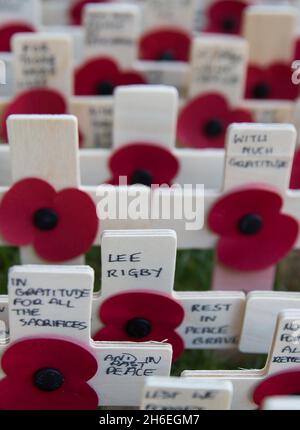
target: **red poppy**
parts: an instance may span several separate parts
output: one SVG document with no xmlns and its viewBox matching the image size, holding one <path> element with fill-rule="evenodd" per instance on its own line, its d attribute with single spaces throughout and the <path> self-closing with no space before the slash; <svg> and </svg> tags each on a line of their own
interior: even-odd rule
<svg viewBox="0 0 300 430">
<path fill-rule="evenodd" d="M 292 171 L 291 175 L 290 188 L 293 189 L 300 189 L 300 149 L 298 149 L 295 153 L 293 163 Z"/>
<path fill-rule="evenodd" d="M 299 38 L 297 39 L 296 39 L 295 43 L 294 56 L 294 60 L 298 60 L 299 62 L 300 58 L 300 38 Z"/>
<path fill-rule="evenodd" d="M 108 182 L 113 185 L 119 185 L 119 177 L 126 177 L 130 185 L 141 184 L 146 186 L 157 185 L 170 184 L 177 174 L 179 170 L 179 162 L 169 150 L 158 145 L 146 143 L 135 143 L 123 146 L 115 152 L 113 154 L 109 162 L 109 167 L 112 174 L 112 179 Z"/>
<path fill-rule="evenodd" d="M 250 99 L 271 100 L 295 100 L 299 94 L 299 90 L 298 86 L 293 84 L 291 77 L 291 66 L 283 63 L 276 63 L 266 68 L 262 68 L 252 65 L 249 66 L 247 75 L 246 90 L 245 97 Z"/>
<path fill-rule="evenodd" d="M 12 100 L 10 104 L 6 108 L 3 113 L 1 123 L 1 137 L 5 143 L 8 141 L 6 122 L 8 117 L 13 114 L 65 114 L 67 111 L 66 103 L 62 95 L 56 91 L 44 88 L 37 88 L 28 90 L 22 93 Z"/>
<path fill-rule="evenodd" d="M 13 245 L 24 246 L 32 244 L 38 255 L 45 260 L 53 262 L 61 262 L 70 260 L 84 254 L 94 242 L 98 227 L 98 222 L 95 205 L 91 199 L 86 193 L 74 188 L 65 189 L 57 193 L 51 185 L 44 180 L 33 178 L 29 178 L 20 181 L 13 185 L 3 198 L 0 207 L 0 231 L 5 241 Z"/>
<path fill-rule="evenodd" d="M 208 32 L 218 33 L 237 34 L 241 34 L 241 27 L 243 15 L 245 9 L 248 5 L 247 3 L 242 1 L 228 0 L 224 0 L 222 1 L 215 1 L 210 7 L 207 12 L 208 24 L 206 30 Z"/>
<path fill-rule="evenodd" d="M 173 359 L 175 360 L 184 351 L 184 343 L 182 339 L 174 330 L 182 323 L 184 316 L 184 311 L 181 305 L 173 299 L 165 295 L 152 292 L 144 292 L 128 292 L 119 294 L 109 298 L 101 305 L 99 314 L 100 319 L 105 326 L 95 335 L 94 340 L 99 341 L 117 341 L 140 342 L 155 341 L 160 342 L 167 341 L 173 346 Z"/>
<path fill-rule="evenodd" d="M 291 370 L 275 374 L 263 380 L 255 389 L 253 395 L 253 399 L 255 403 L 259 406 L 261 406 L 264 400 L 268 397 L 274 396 L 291 395 L 300 395 L 300 373 L 299 369 L 297 370 Z"/>
<path fill-rule="evenodd" d="M 20 22 L 12 22 L 0 26 L 0 52 L 10 52 L 11 50 L 11 39 L 14 34 L 20 33 L 35 32 L 35 29 L 30 25 L 26 23 Z"/>
<path fill-rule="evenodd" d="M 191 42 L 191 38 L 189 34 L 181 30 L 169 28 L 161 29 L 147 33 L 143 36 L 140 42 L 140 58 L 144 60 L 161 61 L 180 61 L 187 62 L 189 61 Z"/>
<path fill-rule="evenodd" d="M 69 11 L 69 16 L 71 24 L 76 25 L 80 25 L 82 24 L 83 12 L 84 8 L 87 4 L 94 3 L 106 3 L 110 1 L 111 0 L 79 0 L 74 2 L 71 7 Z"/>
<path fill-rule="evenodd" d="M 130 71 L 121 71 L 116 63 L 112 60 L 108 58 L 96 58 L 84 63 L 75 73 L 75 95 L 80 96 L 90 96 L 94 95 L 105 96 L 111 96 L 113 93 L 116 86 L 127 85 L 144 84 L 146 83 L 143 77 L 138 72 Z"/>
<path fill-rule="evenodd" d="M 231 109 L 224 97 L 218 94 L 208 94 L 194 98 L 184 107 L 179 116 L 177 133 L 178 138 L 182 145 L 197 148 L 223 148 L 225 144 L 225 139 L 227 127 L 232 123 L 251 122 L 253 121 L 252 115 L 247 110 L 241 109 Z"/>
<path fill-rule="evenodd" d="M 98 397 L 96 393 L 87 383 L 95 374 L 97 370 L 97 361 L 89 351 L 78 345 L 65 340 L 53 339 L 33 338 L 14 343 L 6 350 L 2 358 L 2 369 L 7 376 L 0 381 L 0 410 L 89 410 L 98 408 Z"/>
<path fill-rule="evenodd" d="M 263 270 L 275 264 L 292 249 L 298 237 L 299 225 L 297 221 L 290 216 L 282 214 L 283 199 L 276 191 L 269 187 L 261 185 L 254 185 L 241 187 L 223 196 L 212 208 L 209 214 L 208 223 L 212 231 L 221 236 L 217 245 L 217 255 L 220 262 L 227 266 L 236 270 L 245 271 Z"/>
</svg>

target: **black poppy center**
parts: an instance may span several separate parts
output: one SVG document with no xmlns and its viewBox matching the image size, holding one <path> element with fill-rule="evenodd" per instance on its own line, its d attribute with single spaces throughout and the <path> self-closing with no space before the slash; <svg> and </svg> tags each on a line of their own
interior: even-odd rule
<svg viewBox="0 0 300 430">
<path fill-rule="evenodd" d="M 135 339 L 141 339 L 149 335 L 150 334 L 152 329 L 151 324 L 148 320 L 141 318 L 134 318 L 127 322 L 126 327 L 125 329 L 127 334 L 131 337 Z"/>
<path fill-rule="evenodd" d="M 214 138 L 220 136 L 224 131 L 224 125 L 222 121 L 218 119 L 211 119 L 206 123 L 204 127 L 204 131 L 207 136 L 211 138 Z"/>
<path fill-rule="evenodd" d="M 233 17 L 226 17 L 222 22 L 222 30 L 229 33 L 234 32 L 237 28 L 237 20 Z"/>
<path fill-rule="evenodd" d="M 268 84 L 265 82 L 261 82 L 257 84 L 256 84 L 253 89 L 252 94 L 255 99 L 265 99 L 269 98 L 271 90 L 269 84 Z"/>
<path fill-rule="evenodd" d="M 96 86 L 96 94 L 98 95 L 105 96 L 109 96 L 113 95 L 115 87 L 112 81 L 105 80 L 105 81 L 98 82 Z"/>
<path fill-rule="evenodd" d="M 62 373 L 58 370 L 53 368 L 42 368 L 35 373 L 33 378 L 35 386 L 42 391 L 49 392 L 51 392 L 57 390 L 63 385 L 64 381 L 64 377 Z"/>
<path fill-rule="evenodd" d="M 34 214 L 33 218 L 33 222 L 36 228 L 41 229 L 39 230 L 49 231 L 53 229 L 57 226 L 59 219 L 57 214 L 53 209 L 49 208 L 42 208 L 38 210 Z"/>
<path fill-rule="evenodd" d="M 159 54 L 158 61 L 176 61 L 176 55 L 174 51 L 170 50 L 166 50 Z"/>
<path fill-rule="evenodd" d="M 131 182 L 130 180 L 131 185 L 139 184 L 151 187 L 151 186 L 153 182 L 153 177 L 151 173 L 151 172 L 142 169 L 134 172 L 131 178 Z"/>
<path fill-rule="evenodd" d="M 243 234 L 246 235 L 254 235 L 258 233 L 262 228 L 263 224 L 263 221 L 261 216 L 257 214 L 248 214 L 240 219 L 238 226 L 239 231 Z"/>
</svg>

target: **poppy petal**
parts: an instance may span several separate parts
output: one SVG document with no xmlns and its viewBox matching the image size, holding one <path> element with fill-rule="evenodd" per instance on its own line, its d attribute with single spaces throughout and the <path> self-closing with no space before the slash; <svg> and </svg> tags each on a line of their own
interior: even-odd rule
<svg viewBox="0 0 300 430">
<path fill-rule="evenodd" d="M 39 230 L 35 235 L 34 242 L 34 247 L 38 255 L 47 261 L 56 262 L 61 262 L 70 260 L 79 256 L 87 252 L 92 245 L 96 236 L 98 229 L 98 221 L 95 204 L 88 194 L 76 189 L 66 189 L 55 195 L 53 202 L 52 207 L 57 214 L 59 221 L 57 227 L 50 231 L 43 231 Z"/>
<path fill-rule="evenodd" d="M 97 370 L 97 362 L 91 353 L 81 346 L 64 340 L 54 339 L 41 339 L 35 338 L 14 343 L 5 352 L 2 358 L 2 368 L 7 377 L 0 381 L 0 409 L 44 410 L 83 409 L 95 409 L 98 405 L 98 397 L 96 393 L 86 382 L 94 376 Z M 64 381 L 62 387 L 50 392 L 43 391 L 36 387 L 33 380 L 35 372 L 47 368 L 56 369 L 63 375 Z"/>
<path fill-rule="evenodd" d="M 17 114 L 65 114 L 67 110 L 66 102 L 61 94 L 56 91 L 44 88 L 36 88 L 38 89 L 33 89 L 23 92 L 14 99 L 7 107 L 2 115 L 1 128 L 1 137 L 6 142 L 8 141 L 7 134 L 6 120 L 10 115 Z"/>
<path fill-rule="evenodd" d="M 205 31 L 209 32 L 218 33 L 237 34 L 237 35 L 241 33 L 241 26 L 243 14 L 245 9 L 248 5 L 246 2 L 231 0 L 222 0 L 214 2 L 207 12 L 208 19 L 208 23 L 207 27 Z"/>
<path fill-rule="evenodd" d="M 153 31 L 148 33 L 143 36 L 140 42 L 140 57 L 142 60 L 163 61 L 163 60 L 170 61 L 178 61 L 187 62 L 189 61 L 191 42 L 191 38 L 189 34 L 178 29 L 167 28 Z"/>
<path fill-rule="evenodd" d="M 118 65 L 114 61 L 109 58 L 103 58 L 95 58 L 90 60 L 86 62 L 77 69 L 75 73 L 75 95 L 80 96 L 84 95 L 88 96 L 93 95 L 101 95 L 101 91 L 98 91 L 99 83 L 104 82 L 110 82 L 114 85 L 116 85 L 119 77 L 119 72 Z"/>
<path fill-rule="evenodd" d="M 212 93 L 197 97 L 190 101 L 182 110 L 179 116 L 177 132 L 178 138 L 181 144 L 185 146 L 199 148 L 224 148 L 227 127 L 233 122 L 253 122 L 251 114 L 245 110 L 238 109 L 236 110 L 230 110 L 226 100 L 222 95 Z M 212 125 L 213 130 L 210 129 Z"/>
<path fill-rule="evenodd" d="M 109 163 L 110 170 L 113 176 L 109 182 L 113 185 L 119 185 L 119 176 L 123 176 L 127 177 L 129 182 L 136 171 L 141 170 L 149 171 L 152 177 L 152 184 L 156 184 L 160 185 L 165 184 L 169 184 L 176 176 L 179 170 L 179 162 L 171 152 L 167 149 L 154 144 L 142 143 L 134 143 L 122 147 L 113 154 Z"/>
<path fill-rule="evenodd" d="M 261 406 L 264 400 L 268 397 L 274 396 L 289 395 L 300 395 L 300 370 L 292 370 L 290 371 L 282 372 L 271 376 L 263 380 L 255 389 L 253 395 L 253 401 L 259 406 Z"/>
<path fill-rule="evenodd" d="M 146 82 L 144 78 L 140 73 L 136 72 L 123 72 L 125 73 L 121 73 L 118 79 L 118 86 L 137 85 L 142 85 L 146 84 Z"/>
<path fill-rule="evenodd" d="M 236 270 L 245 271 L 263 270 L 277 263 L 289 253 L 293 248 L 297 239 L 299 231 L 299 225 L 297 221 L 290 216 L 282 215 L 274 216 L 273 219 L 266 221 L 272 223 L 273 228 L 264 229 L 262 234 L 258 234 L 257 237 L 246 238 L 246 237 L 241 238 L 221 237 L 217 245 L 217 255 L 220 262 L 227 266 Z"/>
<path fill-rule="evenodd" d="M 245 215 L 254 213 L 272 221 L 273 215 L 279 212 L 283 204 L 283 198 L 273 189 L 271 187 L 257 184 L 251 184 L 237 188 L 226 194 L 215 203 L 211 209 L 208 218 L 208 224 L 211 230 L 220 235 L 233 236 L 233 235 L 242 236 L 237 229 L 237 225 L 240 219 Z"/>
<path fill-rule="evenodd" d="M 144 292 L 129 292 L 116 295 L 109 298 L 101 305 L 99 313 L 100 319 L 105 325 L 94 337 L 94 340 L 101 341 L 120 341 L 141 342 L 154 341 L 161 342 L 166 341 L 172 344 L 173 348 L 173 359 L 177 359 L 184 349 L 184 343 L 181 337 L 174 331 L 182 322 L 184 318 L 184 311 L 181 305 L 173 299 L 168 296 L 157 293 L 149 292 Z M 127 323 L 135 319 L 144 319 L 150 324 L 151 332 L 140 338 L 133 337 L 126 329 Z"/>
<path fill-rule="evenodd" d="M 283 199 L 276 191 L 269 187 L 258 184 L 255 188 L 241 187 L 226 195 L 219 200 L 212 208 L 208 217 L 208 224 L 212 231 L 221 236 L 217 245 L 217 254 L 219 261 L 225 265 L 234 269 L 243 271 L 262 270 L 275 264 L 289 252 L 293 247 L 297 239 L 299 231 L 299 224 L 294 218 L 280 213 L 283 203 Z M 259 223 L 258 230 L 248 234 L 242 231 L 240 227 L 240 222 L 248 216 L 252 216 L 259 218 Z"/>
<path fill-rule="evenodd" d="M 266 68 L 262 68 L 252 65 L 248 66 L 245 97 L 251 99 L 255 98 L 258 99 L 281 100 L 295 100 L 299 94 L 299 90 L 298 85 L 294 85 L 291 78 L 291 69 L 290 65 L 280 63 L 276 63 Z"/>
<path fill-rule="evenodd" d="M 121 71 L 116 63 L 111 58 L 102 57 L 92 59 L 86 62 L 75 71 L 75 95 L 79 96 L 106 95 L 112 95 L 113 91 L 116 86 L 124 85 L 145 84 L 145 80 L 138 72 L 128 71 Z"/>
<path fill-rule="evenodd" d="M 30 25 L 26 23 L 20 22 L 10 22 L 10 23 L 3 25 L 0 26 L 0 52 L 10 52 L 11 50 L 11 39 L 14 34 L 20 33 L 35 32 L 35 29 Z"/>
<path fill-rule="evenodd" d="M 298 149 L 295 154 L 293 162 L 292 172 L 291 177 L 290 188 L 293 189 L 300 189 L 300 150 Z"/>
<path fill-rule="evenodd" d="M 1 202 L 0 209 L 0 232 L 5 241 L 13 245 L 17 245 L 21 246 L 28 245 L 33 241 L 36 230 L 32 221 L 33 215 L 38 209 L 51 206 L 55 191 L 51 185 L 44 181 L 33 178 L 29 178 L 20 181 L 13 185 L 10 189 L 4 196 Z"/>
</svg>

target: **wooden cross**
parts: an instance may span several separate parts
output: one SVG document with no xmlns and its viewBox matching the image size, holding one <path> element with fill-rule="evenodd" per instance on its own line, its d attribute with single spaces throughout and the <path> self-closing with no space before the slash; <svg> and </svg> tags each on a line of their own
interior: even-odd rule
<svg viewBox="0 0 300 430">
<path fill-rule="evenodd" d="M 294 151 L 296 142 L 296 132 L 294 126 L 287 124 L 234 124 L 229 127 L 227 138 L 224 183 L 224 191 L 227 192 L 240 186 L 255 184 L 266 184 L 276 188 L 281 195 L 285 195 L 289 185 Z M 275 271 L 275 267 L 270 267 L 263 270 L 246 272 L 230 270 L 223 265 L 217 263 L 214 273 L 213 288 L 217 290 L 236 289 L 242 289 L 247 291 L 272 289 L 274 280 Z"/>
<path fill-rule="evenodd" d="M 83 57 L 77 67 L 80 69 L 91 61 L 102 58 L 112 60 L 119 69 L 119 73 L 125 73 L 132 69 L 134 63 L 137 59 L 138 53 L 138 40 L 141 30 L 141 19 L 139 7 L 132 4 L 107 3 L 103 4 L 90 4 L 84 10 L 83 26 L 84 32 L 84 38 Z M 110 96 L 79 96 L 73 97 L 71 107 L 71 113 L 77 116 L 81 130 L 84 136 L 84 143 L 85 147 L 98 147 L 102 148 L 111 147 L 112 140 L 113 112 L 114 100 L 112 95 Z"/>
<path fill-rule="evenodd" d="M 296 370 L 299 368 L 299 328 L 300 314 L 299 310 L 286 310 L 279 314 L 272 347 L 267 363 L 264 369 L 260 370 L 216 371 L 184 371 L 182 375 L 184 377 L 202 379 L 207 380 L 207 378 L 215 382 L 222 381 L 230 381 L 233 385 L 233 396 L 232 409 L 237 410 L 245 410 L 257 408 L 252 397 L 257 386 L 267 378 L 273 376 L 282 372 Z"/>
<path fill-rule="evenodd" d="M 70 116 L 40 116 L 11 116 L 8 121 L 8 129 L 11 152 L 11 169 L 13 183 L 25 178 L 39 178 L 47 181 L 58 190 L 69 187 L 79 187 L 80 183 L 80 179 L 78 153 L 78 133 L 77 118 Z M 34 251 L 32 247 L 22 247 L 21 252 L 21 259 L 22 263 L 40 263 L 41 261 Z M 82 257 L 70 263 L 83 263 Z"/>
<path fill-rule="evenodd" d="M 145 385 L 141 402 L 141 410 L 151 411 L 158 410 L 222 410 L 226 410 L 230 409 L 232 396 L 232 384 L 224 381 L 212 382 L 211 381 L 189 380 L 184 378 L 148 377 L 145 382 Z"/>
<path fill-rule="evenodd" d="M 256 5 L 250 6 L 245 10 L 244 19 L 243 34 L 249 45 L 249 64 L 263 69 L 277 63 L 283 63 L 290 67 L 294 54 L 296 35 L 296 29 L 298 12 L 296 8 L 288 5 L 273 5 Z M 257 122 L 273 123 L 280 122 L 293 122 L 293 102 L 286 100 L 260 100 L 248 99 L 243 102 L 243 106 L 251 110 Z"/>
<path fill-rule="evenodd" d="M 123 344 L 117 343 L 93 342 L 90 337 L 91 300 L 93 295 L 94 273 L 90 267 L 84 266 L 16 266 L 9 271 L 9 306 L 10 336 L 9 343 L 1 345 L 1 353 L 4 354 L 11 344 L 25 340 L 52 339 L 58 339 L 67 341 L 84 348 L 96 359 L 98 368 L 91 379 L 87 381 L 97 394 L 99 399 L 99 406 L 138 406 L 143 387 L 145 376 L 169 376 L 172 351 L 169 344 L 137 344 L 131 343 Z M 26 386 L 23 393 L 26 397 Z"/>
</svg>

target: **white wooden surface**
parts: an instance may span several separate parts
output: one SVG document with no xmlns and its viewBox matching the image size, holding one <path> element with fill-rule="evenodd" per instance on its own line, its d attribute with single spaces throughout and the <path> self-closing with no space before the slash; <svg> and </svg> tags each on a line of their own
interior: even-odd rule
<svg viewBox="0 0 300 430">
<path fill-rule="evenodd" d="M 190 64 L 185 62 L 181 62 L 151 61 L 149 60 L 145 61 L 139 60 L 134 63 L 134 69 L 139 72 L 145 77 L 147 84 L 152 85 L 165 85 L 174 86 L 178 91 L 180 96 L 184 98 L 186 97 L 188 89 L 190 77 Z"/>
<path fill-rule="evenodd" d="M 184 371 L 181 376 L 191 378 L 198 378 L 206 380 L 208 378 L 213 381 L 230 381 L 233 385 L 233 396 L 232 409 L 237 410 L 249 410 L 257 408 L 252 399 L 252 393 L 256 386 L 265 378 L 273 374 L 288 370 L 297 369 L 299 366 L 299 349 L 296 338 L 293 336 L 295 327 L 300 321 L 300 310 L 287 310 L 279 314 L 272 347 L 265 369 L 259 370 L 245 370 L 229 371 L 225 370 L 211 371 Z"/>
<path fill-rule="evenodd" d="M 113 120 L 113 115 L 114 101 L 113 97 L 86 96 L 79 96 L 77 97 L 72 97 L 70 101 L 70 113 L 76 116 L 78 120 L 80 132 L 81 132 L 84 140 L 84 148 L 110 148 L 112 144 Z"/>
<path fill-rule="evenodd" d="M 217 382 L 209 381 L 190 380 L 186 378 L 150 377 L 146 379 L 143 394 L 141 401 L 141 409 L 149 411 L 160 410 L 226 410 L 230 409 L 232 396 L 232 383 L 221 381 Z"/>
<path fill-rule="evenodd" d="M 7 340 L 7 339 L 9 335 L 9 322 L 8 301 L 8 296 L 6 295 L 1 295 L 0 298 L 0 344 L 4 342 L 5 344 Z"/>
<path fill-rule="evenodd" d="M 282 100 L 266 100 L 244 99 L 241 103 L 241 107 L 249 110 L 252 114 L 255 122 L 260 123 L 291 123 L 296 125 L 295 118 L 294 119 L 295 104 L 294 102 Z"/>
<path fill-rule="evenodd" d="M 41 5 L 40 0 L 0 0 L 0 25 L 4 23 L 20 21 L 31 24 L 35 25 L 39 25 L 41 21 Z"/>
<path fill-rule="evenodd" d="M 270 184 L 284 194 L 289 186 L 293 158 L 296 145 L 296 130 L 294 126 L 289 124 L 234 124 L 229 127 L 227 136 L 224 186 L 225 190 L 251 183 L 257 183 Z"/>
<path fill-rule="evenodd" d="M 293 57 L 298 12 L 297 9 L 285 4 L 273 5 L 254 5 L 249 7 L 245 12 L 243 34 L 249 44 L 250 51 L 250 55 L 249 59 L 252 64 L 263 66 L 267 66 L 278 61 L 289 63 Z"/>
<path fill-rule="evenodd" d="M 246 301 L 246 305 L 239 348 L 242 352 L 249 353 L 266 353 L 270 350 L 272 342 L 272 335 L 275 329 L 277 317 L 280 312 L 286 309 L 300 309 L 300 293 L 294 292 L 268 292 L 256 291 L 248 294 Z"/>
<path fill-rule="evenodd" d="M 30 33 L 26 34 L 18 34 L 13 37 L 13 52 L 15 56 L 14 63 L 14 91 L 17 93 L 32 88 L 49 88 L 57 91 L 67 98 L 72 94 L 73 88 L 73 70 L 72 47 L 72 40 L 70 36 L 66 34 L 44 33 Z"/>
<path fill-rule="evenodd" d="M 157 1 L 149 0 L 130 0 L 142 8 L 143 24 L 143 30 L 144 32 L 153 30 L 157 28 L 166 27 L 173 27 L 189 31 L 193 28 L 195 8 L 195 0 L 155 0 Z M 121 2 L 126 2 L 129 0 L 121 0 Z"/>
<path fill-rule="evenodd" d="M 101 291 L 102 299 L 106 299 L 110 296 L 123 292 L 138 290 L 149 290 L 167 294 L 171 294 L 173 291 L 177 245 L 177 238 L 175 232 L 168 230 L 165 231 L 161 230 L 156 231 L 151 230 L 149 231 L 111 231 L 103 233 L 101 244 L 102 262 L 102 280 Z M 151 276 L 142 276 L 141 270 L 148 270 Z"/>
<path fill-rule="evenodd" d="M 208 93 L 218 93 L 224 96 L 229 103 L 234 106 L 238 105 L 243 98 L 245 85 L 247 61 L 248 61 L 248 46 L 246 41 L 242 38 L 237 36 L 219 35 L 209 35 L 201 34 L 193 39 L 191 61 L 191 69 L 189 91 L 189 98 L 193 98 Z"/>
<path fill-rule="evenodd" d="M 137 85 L 128 87 L 120 87 L 116 89 L 115 96 L 114 121 L 113 138 L 113 147 L 118 148 L 126 144 L 142 142 L 143 143 L 153 143 L 170 148 L 175 147 L 178 105 L 178 93 L 175 88 L 164 86 L 153 86 Z"/>
<path fill-rule="evenodd" d="M 8 130 L 11 153 L 12 178 L 14 182 L 29 177 L 37 177 L 50 182 L 57 190 L 68 187 L 77 187 L 80 183 L 78 155 L 78 145 L 77 120 L 74 116 L 66 115 L 57 116 L 39 115 L 27 116 L 29 115 L 13 115 L 8 120 Z"/>
<path fill-rule="evenodd" d="M 141 21 L 140 8 L 132 4 L 124 4 L 105 3 L 101 4 L 88 4 L 84 11 L 84 16 L 83 21 L 85 32 L 85 58 L 108 57 L 118 62 L 119 65 L 124 68 L 129 68 L 137 58 L 138 54 L 138 39 L 141 32 Z"/>
<path fill-rule="evenodd" d="M 274 410 L 300 410 L 300 400 L 298 396 L 273 396 L 271 397 L 266 399 L 263 404 L 263 410 L 269 410 L 267 411 Z"/>
<path fill-rule="evenodd" d="M 64 25 L 70 24 L 69 18 L 68 11 L 71 5 L 75 0 L 42 0 L 42 23 L 48 26 L 57 25 Z"/>
<path fill-rule="evenodd" d="M 26 337 L 49 336 L 60 336 L 72 338 L 83 344 L 88 344 L 90 337 L 90 310 L 93 288 L 94 272 L 90 267 L 86 266 L 61 267 L 51 266 L 46 270 L 46 266 L 21 266 L 10 269 L 8 289 L 9 297 L 9 311 L 10 343 Z"/>
</svg>

